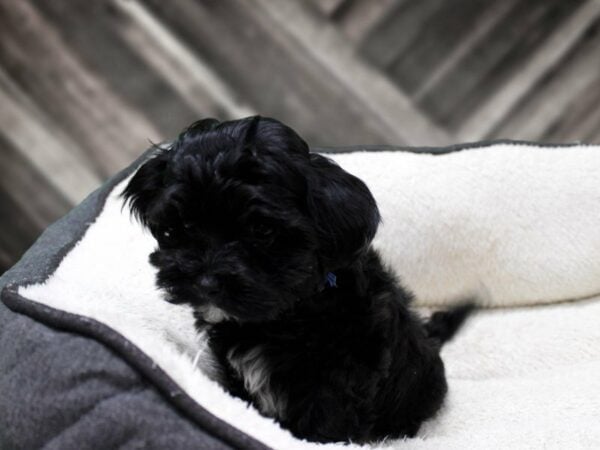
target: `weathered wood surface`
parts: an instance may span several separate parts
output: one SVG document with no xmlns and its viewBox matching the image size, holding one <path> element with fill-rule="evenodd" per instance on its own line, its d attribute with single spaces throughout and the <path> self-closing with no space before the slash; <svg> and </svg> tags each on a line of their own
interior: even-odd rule
<svg viewBox="0 0 600 450">
<path fill-rule="evenodd" d="M 258 113 L 277 117 L 295 127 L 314 145 L 381 144 L 437 145 L 491 138 L 512 138 L 549 141 L 600 142 L 600 0 L 286 0 L 100 0 L 89 2 L 66 0 L 0 0 L 0 272 L 10 266 L 48 224 L 63 214 L 103 180 L 129 163 L 151 142 L 174 136 L 185 124 L 207 115 L 227 119 Z"/>
</svg>

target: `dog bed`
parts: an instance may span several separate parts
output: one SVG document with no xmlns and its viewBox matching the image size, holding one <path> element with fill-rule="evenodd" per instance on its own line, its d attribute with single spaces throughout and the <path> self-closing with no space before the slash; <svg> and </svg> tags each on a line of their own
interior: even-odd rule
<svg viewBox="0 0 600 450">
<path fill-rule="evenodd" d="M 384 221 L 374 243 L 408 288 L 415 292 L 422 309 L 443 307 L 464 296 L 477 294 L 485 306 L 443 350 L 450 392 L 442 410 L 411 439 L 379 443 L 370 447 L 418 449 L 511 448 L 597 448 L 600 432 L 600 147 L 579 145 L 545 146 L 522 142 L 501 141 L 440 148 L 363 147 L 320 149 L 369 185 L 380 207 Z M 130 167 L 119 173 L 58 222 L 49 227 L 16 266 L 0 277 L 0 448 L 84 449 L 89 448 L 274 448 L 281 449 L 342 448 L 340 444 L 319 445 L 300 441 L 241 401 L 230 396 L 205 375 L 203 337 L 196 335 L 188 306 L 167 304 L 154 285 L 154 270 L 147 261 L 156 241 L 124 209 L 119 195 L 130 175 L 152 154 L 150 150 Z"/>
</svg>

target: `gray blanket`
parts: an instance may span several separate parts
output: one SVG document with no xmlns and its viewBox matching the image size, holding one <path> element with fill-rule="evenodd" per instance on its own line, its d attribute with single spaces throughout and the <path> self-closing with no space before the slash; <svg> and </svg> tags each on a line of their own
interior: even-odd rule
<svg viewBox="0 0 600 450">
<path fill-rule="evenodd" d="M 209 414 L 197 405 L 187 409 L 191 400 L 178 390 L 168 378 L 159 373 L 158 380 L 149 380 L 143 373 L 152 363 L 142 354 L 127 346 L 121 337 L 100 323 L 92 323 L 89 319 L 19 301 L 12 285 L 43 281 L 53 271 L 64 255 L 79 239 L 100 210 L 105 197 L 112 187 L 129 174 L 139 163 L 134 164 L 108 181 L 71 212 L 48 228 L 17 264 L 0 278 L 3 302 L 0 306 L 0 450 L 44 448 L 48 449 L 167 448 L 187 449 L 210 448 L 268 448 Z"/>
</svg>

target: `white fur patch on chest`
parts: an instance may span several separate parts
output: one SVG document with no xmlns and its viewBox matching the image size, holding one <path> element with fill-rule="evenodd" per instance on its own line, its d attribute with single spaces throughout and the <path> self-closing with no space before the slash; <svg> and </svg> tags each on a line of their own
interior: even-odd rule
<svg viewBox="0 0 600 450">
<path fill-rule="evenodd" d="M 254 400 L 261 413 L 268 416 L 282 419 L 285 410 L 286 402 L 285 396 L 281 393 L 275 393 L 270 384 L 270 380 L 271 370 L 263 353 L 264 350 L 260 347 L 255 347 L 244 353 L 240 353 L 238 348 L 232 348 L 227 355 L 227 359 L 229 363 L 243 381 L 245 388 Z"/>
<path fill-rule="evenodd" d="M 207 323 L 214 324 L 222 321 L 229 318 L 229 315 L 219 308 L 215 306 L 211 305 L 207 305 L 205 306 L 197 307 L 198 312 Z"/>
</svg>

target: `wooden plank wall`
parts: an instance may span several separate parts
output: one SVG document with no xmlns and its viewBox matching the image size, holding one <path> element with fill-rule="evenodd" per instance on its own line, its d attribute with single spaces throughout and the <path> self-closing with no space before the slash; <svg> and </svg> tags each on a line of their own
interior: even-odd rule
<svg viewBox="0 0 600 450">
<path fill-rule="evenodd" d="M 0 272 L 11 266 L 47 224 L 61 216 L 103 180 L 133 160 L 148 144 L 172 137 L 187 123 L 207 115 L 227 119 L 258 113 L 277 117 L 295 127 L 314 145 L 383 144 L 437 145 L 492 138 L 600 142 L 600 0 L 261 0 L 96 0 L 92 2 L 69 0 L 0 0 Z"/>
</svg>

